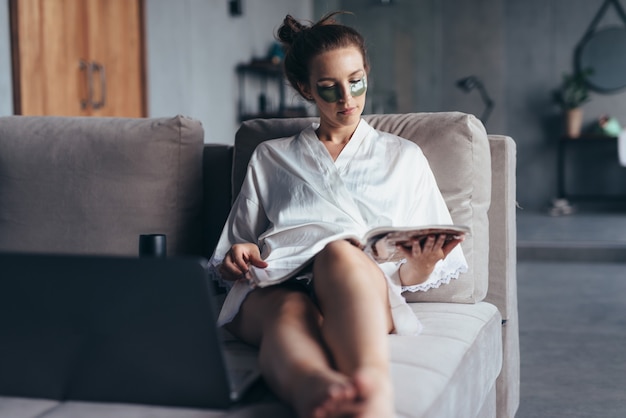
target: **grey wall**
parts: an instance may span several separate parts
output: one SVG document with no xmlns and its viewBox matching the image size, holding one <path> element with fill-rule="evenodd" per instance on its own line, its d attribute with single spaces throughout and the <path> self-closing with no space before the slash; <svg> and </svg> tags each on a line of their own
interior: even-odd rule
<svg viewBox="0 0 626 418">
<path fill-rule="evenodd" d="M 242 0 L 243 16 L 233 17 L 229 16 L 227 0 L 145 0 L 146 26 L 148 105 L 150 116 L 160 116 L 181 113 L 202 120 L 205 131 L 205 141 L 215 143 L 232 143 L 238 124 L 236 111 L 238 87 L 235 69 L 237 64 L 250 61 L 253 57 L 265 57 L 274 39 L 273 34 L 287 13 L 306 19 L 312 19 L 311 0 L 275 0 L 269 1 Z M 255 86 L 248 86 L 247 94 L 254 90 Z M 270 97 L 275 103 L 277 98 Z"/>
<path fill-rule="evenodd" d="M 523 2 L 507 1 L 504 10 L 504 19 L 507 23 L 505 34 L 506 38 L 506 111 L 509 116 L 505 132 L 515 138 L 518 144 L 518 197 L 523 208 L 543 208 L 556 193 L 556 154 L 557 140 L 563 133 L 561 111 L 551 102 L 550 91 L 559 85 L 563 73 L 573 71 L 573 52 L 604 0 L 528 0 Z M 616 151 L 607 148 L 595 147 L 602 152 L 594 158 L 573 166 L 569 178 L 576 179 L 569 189 L 573 192 L 604 194 L 611 190 L 626 194 L 626 170 L 618 165 Z M 604 95 L 592 93 L 592 101 L 584 106 L 585 124 L 591 124 L 601 115 L 608 114 L 616 117 L 626 128 L 626 94 L 622 92 L 616 94 Z M 617 17 L 615 10 L 611 7 L 599 26 L 623 24 Z M 588 180 L 595 180 L 585 185 Z"/>
<path fill-rule="evenodd" d="M 320 16 L 327 11 L 340 9 L 352 11 L 356 15 L 342 17 L 342 21 L 359 29 L 368 41 L 372 69 L 368 99 L 370 112 L 402 112 L 459 110 L 480 116 L 485 108 L 477 92 L 464 93 L 455 86 L 457 79 L 473 74 L 482 79 L 496 106 L 486 125 L 489 133 L 510 135 L 516 140 L 518 148 L 518 201 L 524 209 L 546 210 L 556 194 L 556 143 L 563 132 L 560 111 L 551 101 L 551 92 L 560 82 L 563 72 L 572 70 L 574 49 L 604 0 L 394 0 L 387 6 L 375 1 L 345 0 L 314 0 L 314 14 Z M 603 156 L 572 169 L 580 174 L 578 184 L 587 181 L 591 173 L 601 173 L 606 189 L 626 191 L 626 168 L 618 167 L 616 150 L 608 150 Z M 626 92 L 612 95 L 592 94 L 592 101 L 584 107 L 586 123 L 591 123 L 603 114 L 615 115 L 626 127 Z M 611 7 L 599 26 L 622 24 Z"/>
<path fill-rule="evenodd" d="M 484 107 L 479 95 L 475 92 L 467 94 L 455 87 L 456 81 L 472 74 L 482 78 L 495 102 L 501 102 L 504 88 L 504 43 L 502 13 L 502 2 L 498 0 L 477 0 L 473 1 L 451 0 L 395 0 L 389 5 L 353 0 L 326 1 L 318 0 L 315 5 L 315 15 L 321 15 L 331 10 L 341 9 L 351 11 L 355 15 L 341 15 L 340 20 L 358 29 L 366 38 L 372 67 L 368 94 L 369 112 L 445 111 L 453 109 L 481 115 Z M 507 114 L 500 108 L 496 108 L 488 120 L 490 130 L 503 131 Z"/>
<path fill-rule="evenodd" d="M 8 7 L 8 0 L 0 0 L 0 116 L 13 114 L 12 80 L 11 71 L 10 38 Z"/>
</svg>

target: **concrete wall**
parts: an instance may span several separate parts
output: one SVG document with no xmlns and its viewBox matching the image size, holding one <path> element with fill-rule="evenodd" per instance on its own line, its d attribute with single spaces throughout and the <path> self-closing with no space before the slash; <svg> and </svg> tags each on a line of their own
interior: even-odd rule
<svg viewBox="0 0 626 418">
<path fill-rule="evenodd" d="M 506 96 L 505 107 L 508 117 L 505 133 L 514 137 L 518 144 L 518 193 L 520 204 L 527 208 L 543 208 L 556 193 L 556 157 L 557 141 L 563 132 L 561 111 L 551 101 L 550 92 L 559 85 L 563 73 L 573 71 L 573 53 L 576 45 L 581 39 L 604 0 L 527 0 L 523 2 L 507 1 L 504 9 L 506 52 Z M 597 146 L 593 157 L 572 166 L 568 178 L 573 179 L 569 188 L 570 192 L 607 194 L 617 192 L 626 195 L 626 169 L 619 166 L 615 149 Z M 604 114 L 615 116 L 626 128 L 626 92 L 605 95 L 592 93 L 592 101 L 584 105 L 585 123 L 591 124 Z M 600 26 L 623 24 L 617 17 L 615 10 L 611 7 L 601 22 Z M 575 164 L 577 154 L 580 158 L 586 150 L 580 149 L 568 161 Z"/>
<path fill-rule="evenodd" d="M 243 15 L 234 17 L 229 15 L 227 0 L 145 0 L 147 63 L 148 107 L 150 116 L 170 115 L 180 113 L 200 119 L 203 123 L 206 141 L 214 143 L 232 143 L 238 124 L 236 111 L 238 90 L 235 68 L 237 64 L 250 61 L 253 57 L 265 57 L 274 39 L 273 34 L 287 13 L 307 19 L 312 17 L 311 0 L 275 0 L 269 1 L 242 0 Z"/>
<path fill-rule="evenodd" d="M 341 15 L 341 21 L 358 29 L 366 38 L 372 68 L 368 96 L 370 112 L 397 112 L 458 110 L 481 115 L 485 107 L 477 91 L 467 94 L 454 86 L 458 80 L 474 74 L 483 80 L 490 94 L 496 102 L 501 101 L 504 88 L 504 43 L 502 13 L 502 2 L 498 0 L 477 0 L 473 1 L 451 0 L 396 0 L 387 5 L 357 0 L 347 0 L 331 2 L 320 0 L 316 2 L 315 14 L 320 15 L 333 9 L 349 10 L 355 15 Z M 503 131 L 507 115 L 502 108 L 496 108 L 489 118 L 488 125 L 491 131 Z"/>
<path fill-rule="evenodd" d="M 495 103 L 495 108 L 485 125 L 489 133 L 510 135 L 516 140 L 518 148 L 518 201 L 523 208 L 540 210 L 547 209 L 556 194 L 556 144 L 563 131 L 560 110 L 551 102 L 551 92 L 560 82 L 563 73 L 573 69 L 573 52 L 604 0 L 393 0 L 389 3 L 354 0 L 315 0 L 314 9 L 316 17 L 331 10 L 350 10 L 355 15 L 342 17 L 342 21 L 359 29 L 367 38 L 372 68 L 368 105 L 371 112 L 410 112 L 459 110 L 481 116 L 484 106 L 477 92 L 465 93 L 456 87 L 456 81 L 471 74 L 481 78 Z M 608 149 L 596 158 L 583 162 L 572 168 L 576 187 L 581 186 L 581 193 L 603 189 L 626 193 L 626 168 L 619 167 L 615 149 Z M 602 114 L 615 115 L 626 127 L 626 92 L 608 95 L 592 94 L 592 101 L 584 107 L 586 123 L 592 123 Z M 623 24 L 611 6 L 600 26 Z M 591 180 L 597 173 L 601 179 L 601 188 Z"/>
</svg>

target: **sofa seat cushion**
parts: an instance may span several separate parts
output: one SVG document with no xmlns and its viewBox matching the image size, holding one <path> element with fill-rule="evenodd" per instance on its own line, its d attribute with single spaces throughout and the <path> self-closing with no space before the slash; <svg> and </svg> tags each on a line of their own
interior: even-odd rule
<svg viewBox="0 0 626 418">
<path fill-rule="evenodd" d="M 0 397 L 0 418 L 108 418 L 112 417 L 119 418 L 261 418 L 269 417 L 276 418 L 293 418 L 291 410 L 285 406 L 275 402 L 262 403 L 245 406 L 234 406 L 228 410 L 208 410 L 189 408 L 128 404 L 72 401 L 64 402 L 56 402 L 38 399 Z M 55 403 L 53 406 L 36 412 L 38 408 L 48 403 Z"/>
<path fill-rule="evenodd" d="M 422 334 L 415 336 L 390 336 L 391 347 L 392 369 L 396 400 L 397 417 L 473 417 L 480 411 L 486 401 L 493 400 L 489 395 L 494 386 L 502 365 L 501 317 L 495 305 L 484 302 L 473 304 L 415 303 L 409 304 L 425 326 Z"/>
<path fill-rule="evenodd" d="M 58 401 L 54 400 L 29 398 L 11 397 L 0 396 L 0 418 L 32 418 L 44 416 L 44 413 L 53 409 L 62 403 Z"/>
</svg>

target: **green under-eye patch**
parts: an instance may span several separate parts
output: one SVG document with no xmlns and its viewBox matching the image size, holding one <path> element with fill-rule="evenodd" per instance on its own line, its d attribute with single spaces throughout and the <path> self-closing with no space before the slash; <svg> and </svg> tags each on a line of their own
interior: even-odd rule
<svg viewBox="0 0 626 418">
<path fill-rule="evenodd" d="M 341 89 L 339 85 L 325 86 L 321 86 L 317 85 L 317 91 L 320 97 L 325 101 L 329 103 L 334 103 L 338 101 L 341 97 Z M 350 82 L 350 96 L 355 97 L 360 96 L 366 92 L 367 88 L 367 80 L 365 76 L 359 80 Z"/>
</svg>

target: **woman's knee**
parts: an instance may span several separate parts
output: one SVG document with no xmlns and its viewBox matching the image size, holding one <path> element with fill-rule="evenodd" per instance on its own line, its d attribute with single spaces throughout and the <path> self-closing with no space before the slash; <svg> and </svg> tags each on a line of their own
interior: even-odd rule
<svg viewBox="0 0 626 418">
<path fill-rule="evenodd" d="M 371 261 L 363 252 L 359 247 L 347 240 L 338 240 L 328 243 L 320 253 L 316 256 L 315 263 L 327 265 L 331 263 L 342 264 L 357 264 L 365 260 L 369 262 Z"/>
<path fill-rule="evenodd" d="M 315 258 L 314 271 L 329 273 L 338 273 L 344 277 L 346 272 L 356 272 L 360 275 L 374 275 L 382 277 L 382 273 L 377 264 L 358 247 L 346 240 L 339 240 L 328 243 L 325 247 Z"/>
<path fill-rule="evenodd" d="M 378 265 L 359 248 L 348 241 L 344 240 L 340 240 L 329 243 L 316 257 L 314 265 L 314 281 L 316 292 L 323 291 L 322 288 L 329 288 L 331 292 L 338 286 L 350 288 L 361 287 L 366 284 L 370 288 L 382 292 L 386 292 L 386 282 L 383 274 Z"/>
</svg>

